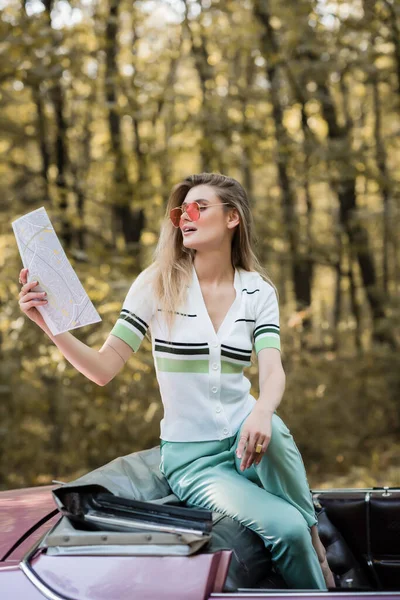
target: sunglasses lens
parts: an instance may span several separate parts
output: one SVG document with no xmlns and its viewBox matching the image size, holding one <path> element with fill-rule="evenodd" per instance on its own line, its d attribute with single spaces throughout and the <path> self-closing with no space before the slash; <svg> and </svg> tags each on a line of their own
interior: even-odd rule
<svg viewBox="0 0 400 600">
<path fill-rule="evenodd" d="M 184 210 L 191 221 L 195 221 L 199 219 L 200 213 L 199 207 L 197 203 L 193 202 L 184 206 Z M 182 214 L 182 208 L 178 207 L 170 210 L 170 218 L 172 222 L 175 227 L 180 227 L 180 221 Z"/>
<path fill-rule="evenodd" d="M 180 208 L 175 208 L 170 211 L 170 218 L 172 222 L 175 227 L 179 227 L 180 220 L 182 213 L 182 212 Z"/>
<path fill-rule="evenodd" d="M 198 203 L 195 202 L 188 204 L 186 208 L 186 212 L 188 216 L 192 221 L 196 221 L 199 217 L 199 208 Z"/>
</svg>

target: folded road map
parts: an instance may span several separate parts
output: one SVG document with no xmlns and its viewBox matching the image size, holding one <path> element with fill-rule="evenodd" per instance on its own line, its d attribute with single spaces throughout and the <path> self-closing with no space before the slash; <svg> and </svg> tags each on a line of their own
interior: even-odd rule
<svg viewBox="0 0 400 600">
<path fill-rule="evenodd" d="M 24 268 L 28 268 L 28 281 L 38 280 L 39 284 L 33 291 L 46 291 L 48 303 L 37 307 L 52 334 L 57 335 L 76 328 L 102 321 L 79 280 L 64 251 L 56 234 L 44 206 L 27 214 L 12 222 L 13 228 Z"/>
</svg>

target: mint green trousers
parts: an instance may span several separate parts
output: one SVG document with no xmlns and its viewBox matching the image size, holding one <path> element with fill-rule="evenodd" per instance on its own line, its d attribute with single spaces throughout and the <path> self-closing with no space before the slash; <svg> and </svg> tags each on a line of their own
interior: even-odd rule
<svg viewBox="0 0 400 600">
<path fill-rule="evenodd" d="M 310 527 L 317 523 L 317 519 L 302 457 L 288 428 L 275 412 L 272 418 L 272 434 L 268 448 L 259 464 L 240 472 L 241 459 L 235 456 L 241 429 L 233 436 L 220 441 L 180 442 L 161 441 L 161 459 L 160 468 L 175 495 L 189 506 L 198 506 L 230 516 L 258 534 L 270 551 L 275 568 L 282 576 L 290 588 L 301 589 L 327 589 L 317 555 L 312 543 Z"/>
</svg>

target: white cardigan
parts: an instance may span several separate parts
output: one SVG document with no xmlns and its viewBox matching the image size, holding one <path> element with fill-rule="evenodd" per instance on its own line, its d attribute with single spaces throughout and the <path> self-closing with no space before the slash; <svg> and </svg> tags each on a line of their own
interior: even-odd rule
<svg viewBox="0 0 400 600">
<path fill-rule="evenodd" d="M 150 326 L 156 374 L 164 407 L 164 417 L 161 422 L 161 439 L 168 441 L 194 441 L 221 440 L 235 434 L 244 418 L 250 413 L 257 400 L 249 393 L 252 384 L 243 374 L 243 368 L 251 365 L 250 358 L 253 346 L 257 355 L 262 348 L 271 347 L 280 350 L 279 309 L 275 289 L 257 273 L 236 268 L 234 279 L 236 298 L 216 334 L 205 304 L 196 271 L 193 264 L 192 281 L 189 286 L 186 303 L 178 309 L 169 340 L 162 311 L 156 306 L 150 284 L 146 280 L 146 271 L 142 272 L 131 285 L 126 297 L 119 317 L 110 334 L 124 340 L 136 353 L 147 330 Z"/>
</svg>

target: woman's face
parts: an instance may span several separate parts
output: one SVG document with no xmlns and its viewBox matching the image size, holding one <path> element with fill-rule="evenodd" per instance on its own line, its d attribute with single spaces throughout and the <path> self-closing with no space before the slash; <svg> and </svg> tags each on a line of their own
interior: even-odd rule
<svg viewBox="0 0 400 600">
<path fill-rule="evenodd" d="M 182 233 L 184 246 L 198 250 L 205 249 L 219 249 L 226 240 L 231 241 L 234 228 L 238 223 L 239 219 L 232 219 L 232 210 L 225 212 L 225 207 L 220 199 L 216 194 L 213 188 L 207 185 L 199 185 L 189 190 L 184 201 L 183 206 L 196 201 L 200 206 L 200 218 L 192 222 L 184 211 L 180 221 L 180 226 Z M 184 229 L 189 226 L 196 231 L 185 233 Z M 234 211 L 236 215 L 238 211 Z"/>
</svg>

